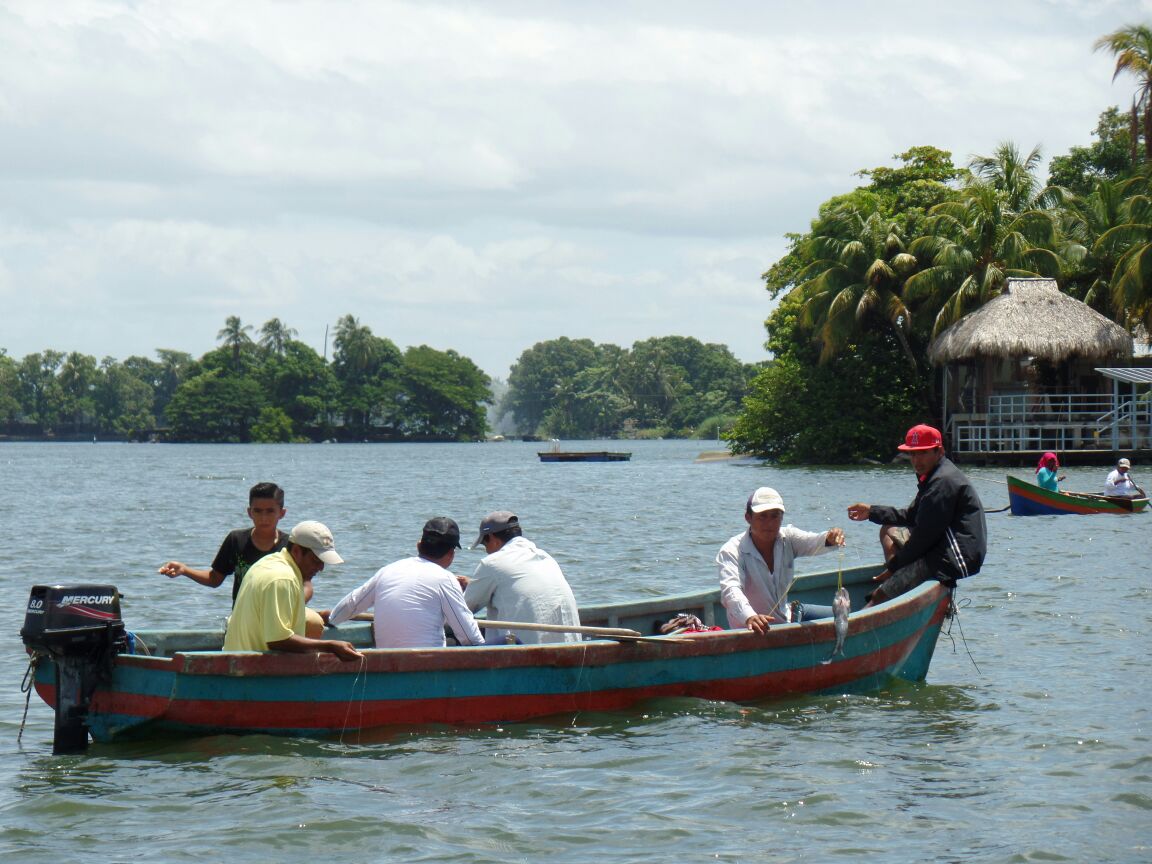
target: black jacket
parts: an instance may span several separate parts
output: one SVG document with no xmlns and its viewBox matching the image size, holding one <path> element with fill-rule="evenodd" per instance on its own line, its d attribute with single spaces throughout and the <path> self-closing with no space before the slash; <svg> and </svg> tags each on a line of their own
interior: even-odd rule
<svg viewBox="0 0 1152 864">
<path fill-rule="evenodd" d="M 890 573 L 924 557 L 934 577 L 948 583 L 975 574 L 980 570 L 986 553 L 986 526 L 983 505 L 967 477 L 948 458 L 942 458 L 932 472 L 919 482 L 917 494 L 909 506 L 903 509 L 879 505 L 870 506 L 869 521 L 883 525 L 907 526 L 910 530 L 909 541 L 886 562 Z"/>
</svg>

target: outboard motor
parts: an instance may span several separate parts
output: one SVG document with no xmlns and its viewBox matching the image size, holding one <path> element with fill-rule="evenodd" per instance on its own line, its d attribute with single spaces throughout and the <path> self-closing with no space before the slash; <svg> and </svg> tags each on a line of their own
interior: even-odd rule
<svg viewBox="0 0 1152 864">
<path fill-rule="evenodd" d="M 33 653 L 50 655 L 55 664 L 56 678 L 55 728 L 53 746 L 53 754 L 82 753 L 88 748 L 88 709 L 93 692 L 100 683 L 110 680 L 114 656 L 127 648 L 125 628 L 120 615 L 120 594 L 113 585 L 32 586 L 21 636 L 24 643 Z"/>
</svg>

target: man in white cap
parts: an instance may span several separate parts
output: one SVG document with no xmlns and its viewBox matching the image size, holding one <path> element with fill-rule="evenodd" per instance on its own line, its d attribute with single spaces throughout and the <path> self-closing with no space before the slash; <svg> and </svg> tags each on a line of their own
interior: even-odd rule
<svg viewBox="0 0 1152 864">
<path fill-rule="evenodd" d="M 1131 464 L 1129 458 L 1121 458 L 1118 462 L 1116 468 L 1110 472 L 1106 480 L 1104 491 L 1104 495 L 1116 497 L 1145 497 L 1144 489 L 1136 485 L 1130 473 Z"/>
<path fill-rule="evenodd" d="M 305 587 L 328 564 L 342 564 L 344 559 L 335 551 L 332 534 L 326 526 L 316 520 L 298 523 L 290 532 L 286 548 L 261 558 L 248 570 L 237 596 L 227 629 L 223 646 L 225 651 L 282 651 L 296 653 L 331 653 L 343 660 L 363 659 L 363 655 L 348 642 L 306 637 Z"/>
<path fill-rule="evenodd" d="M 509 511 L 496 511 L 485 516 L 480 525 L 479 534 L 472 547 L 482 546 L 488 554 L 477 567 L 471 579 L 465 579 L 465 602 L 473 612 L 486 608 L 490 619 L 578 627 L 580 623 L 577 603 L 558 563 L 548 554 L 522 535 L 522 529 L 516 514 Z M 522 630 L 504 631 L 486 627 L 485 632 L 487 644 L 505 643 L 508 631 L 521 643 L 530 644 L 580 641 L 580 634 Z"/>
<path fill-rule="evenodd" d="M 764 635 L 772 623 L 786 623 L 791 619 L 787 595 L 794 579 L 794 558 L 817 555 L 844 544 L 844 533 L 840 527 L 817 533 L 803 531 L 790 525 L 781 526 L 785 508 L 781 495 L 774 488 L 762 487 L 755 490 L 747 501 L 745 514 L 748 530 L 731 538 L 721 549 L 716 557 L 721 587 L 721 600 L 727 612 L 730 628 L 746 628 Z M 833 614 L 829 608 L 821 611 L 827 616 Z"/>
</svg>

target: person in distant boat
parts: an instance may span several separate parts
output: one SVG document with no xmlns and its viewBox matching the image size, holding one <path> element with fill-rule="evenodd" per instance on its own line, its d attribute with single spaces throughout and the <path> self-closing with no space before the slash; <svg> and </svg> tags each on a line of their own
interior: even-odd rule
<svg viewBox="0 0 1152 864">
<path fill-rule="evenodd" d="M 1065 475 L 1059 475 L 1059 464 L 1057 455 L 1052 452 L 1046 452 L 1040 459 L 1036 469 L 1037 485 L 1044 489 L 1055 492 L 1059 491 L 1058 483 L 1066 479 Z"/>
<path fill-rule="evenodd" d="M 873 579 L 881 583 L 872 594 L 868 605 L 875 605 L 897 596 L 930 579 L 935 579 L 954 587 L 957 580 L 978 573 L 986 553 L 986 526 L 983 505 L 970 481 L 945 455 L 940 431 L 928 425 L 916 425 L 907 432 L 905 442 L 897 449 L 908 454 L 918 479 L 918 489 L 913 501 L 905 508 L 859 503 L 848 506 L 848 517 L 855 521 L 868 520 L 881 525 L 880 537 L 885 560 L 885 569 Z"/>
<path fill-rule="evenodd" d="M 727 612 L 729 626 L 734 629 L 746 628 L 760 634 L 767 633 L 771 624 L 789 623 L 791 616 L 787 595 L 794 579 L 794 561 L 796 557 L 818 555 L 845 544 L 844 532 L 839 527 L 816 533 L 803 531 L 791 525 L 781 525 L 785 509 L 783 499 L 774 488 L 762 487 L 755 490 L 747 500 L 744 517 L 749 529 L 727 540 L 716 557 L 721 588 L 721 601 Z M 804 619 L 832 617 L 832 607 L 805 606 Z"/>
<path fill-rule="evenodd" d="M 256 561 L 269 554 L 282 550 L 287 544 L 287 534 L 277 528 L 279 523 L 286 513 L 284 490 L 275 483 L 261 482 L 250 488 L 247 512 L 253 527 L 236 529 L 227 534 L 209 569 L 195 569 L 179 561 L 168 561 L 159 568 L 158 572 L 171 578 L 184 576 L 199 584 L 213 588 L 219 587 L 230 574 L 233 578 L 232 601 L 234 606 L 245 574 Z M 323 622 L 315 610 L 307 609 L 309 635 L 319 637 L 323 630 Z M 313 588 L 309 582 L 305 588 L 305 602 L 311 601 Z"/>
<path fill-rule="evenodd" d="M 552 557 L 523 536 L 517 514 L 507 511 L 489 513 L 481 522 L 478 536 L 471 548 L 482 546 L 488 554 L 479 564 L 471 578 L 461 577 L 466 605 L 474 612 L 486 608 L 490 619 L 579 627 L 580 623 L 578 609 L 573 593 L 558 564 Z M 581 641 L 581 634 L 533 631 L 508 631 L 486 628 L 485 635 L 487 644 L 503 644 L 509 632 L 520 642 L 528 644 Z"/>
<path fill-rule="evenodd" d="M 1131 464 L 1129 458 L 1121 458 L 1118 462 L 1116 468 L 1111 471 L 1106 479 L 1104 490 L 1104 496 L 1121 497 L 1145 497 L 1145 491 L 1136 484 L 1130 473 Z"/>
<path fill-rule="evenodd" d="M 418 555 L 400 560 L 381 568 L 365 583 L 351 592 L 330 610 L 322 610 L 320 614 L 327 624 L 334 626 L 370 609 L 374 609 L 374 637 L 376 648 L 446 647 L 445 626 L 450 627 L 457 642 L 464 645 L 481 645 L 484 640 L 472 613 L 465 604 L 462 586 L 449 570 L 460 544 L 458 523 L 448 517 L 436 517 L 425 523 L 417 549 Z"/>
<path fill-rule="evenodd" d="M 226 631 L 223 646 L 224 651 L 279 651 L 295 653 L 332 653 L 342 660 L 363 659 L 363 655 L 347 641 L 312 638 L 306 635 L 305 588 L 327 564 L 342 564 L 344 559 L 336 552 L 331 531 L 321 522 L 306 521 L 298 524 L 291 531 L 285 548 L 260 559 L 249 568 L 237 597 Z"/>
</svg>

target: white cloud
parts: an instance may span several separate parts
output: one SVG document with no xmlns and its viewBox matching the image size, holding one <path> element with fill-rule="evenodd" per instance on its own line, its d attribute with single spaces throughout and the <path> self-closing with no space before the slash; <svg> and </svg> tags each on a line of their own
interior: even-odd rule
<svg viewBox="0 0 1152 864">
<path fill-rule="evenodd" d="M 803 6 L 750 2 L 491 3 L 168 0 L 11 0 L 0 13 L 0 298 L 0 345 L 16 356 L 46 347 L 121 357 L 166 346 L 203 354 L 231 313 L 254 325 L 277 316 L 320 349 L 325 325 L 350 312 L 396 343 L 454 347 L 499 377 L 520 352 L 538 340 L 567 334 L 622 344 L 673 332 L 728 344 L 745 360 L 760 359 L 768 301 L 759 277 L 784 250 L 783 233 L 805 230 L 819 203 L 856 185 L 854 173 L 919 143 L 950 149 L 959 163 L 1008 139 L 1051 156 L 1087 142 L 1100 110 L 1131 98 L 1128 82 L 1111 83 L 1112 59 L 1090 49 L 1097 35 L 1148 16 L 1149 2 L 1048 0 L 941 7 L 899 0 L 867 5 L 836 0 Z"/>
</svg>

